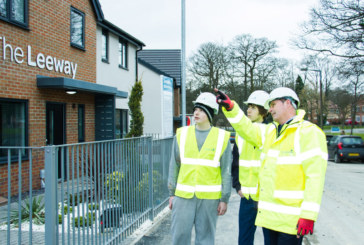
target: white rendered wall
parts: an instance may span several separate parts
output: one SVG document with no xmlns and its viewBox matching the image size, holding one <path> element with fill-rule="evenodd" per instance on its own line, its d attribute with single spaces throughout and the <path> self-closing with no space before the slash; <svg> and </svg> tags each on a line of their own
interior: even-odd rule
<svg viewBox="0 0 364 245">
<path fill-rule="evenodd" d="M 136 62 L 135 58 L 136 52 L 136 47 L 128 42 L 128 56 L 127 60 L 128 68 L 126 69 L 120 68 L 118 60 L 119 56 L 118 51 L 119 37 L 109 32 L 109 54 L 109 61 L 110 62 L 106 63 L 101 60 L 102 41 L 102 28 L 97 27 L 97 47 L 96 51 L 97 63 L 96 82 L 105 85 L 115 87 L 120 91 L 128 92 L 128 98 L 135 80 L 136 68 Z M 125 99 L 116 98 L 116 109 L 129 109 L 128 104 L 129 98 Z"/>
<path fill-rule="evenodd" d="M 162 76 L 139 63 L 138 73 L 139 73 L 138 77 L 142 80 L 143 89 L 144 93 L 142 101 L 142 110 L 144 117 L 144 134 L 162 134 L 162 124 L 161 120 L 162 110 L 162 103 L 161 95 L 162 87 L 161 78 Z"/>
</svg>

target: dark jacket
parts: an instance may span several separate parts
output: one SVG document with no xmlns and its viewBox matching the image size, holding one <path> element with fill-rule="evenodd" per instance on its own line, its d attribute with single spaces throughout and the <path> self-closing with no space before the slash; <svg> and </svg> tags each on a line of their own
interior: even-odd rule
<svg viewBox="0 0 364 245">
<path fill-rule="evenodd" d="M 238 192 L 241 188 L 241 186 L 239 180 L 239 152 L 236 142 L 233 147 L 232 156 L 233 154 L 232 166 L 231 170 L 232 180 L 232 187 Z"/>
</svg>

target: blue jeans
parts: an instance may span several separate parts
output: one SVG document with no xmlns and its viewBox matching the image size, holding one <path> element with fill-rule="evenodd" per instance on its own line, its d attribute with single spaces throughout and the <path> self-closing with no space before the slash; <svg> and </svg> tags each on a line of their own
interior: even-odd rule
<svg viewBox="0 0 364 245">
<path fill-rule="evenodd" d="M 255 221 L 257 214 L 257 202 L 252 199 L 241 198 L 239 213 L 239 240 L 238 238 L 239 245 L 253 245 L 254 243 L 254 235 L 256 230 Z M 263 228 L 264 242 L 265 245 L 269 245 L 269 231 L 265 231 Z"/>
<path fill-rule="evenodd" d="M 293 235 L 276 231 L 264 228 L 263 227 L 263 231 L 269 232 L 270 237 L 270 241 L 271 245 L 300 245 L 302 244 L 303 236 L 302 236 L 299 238 L 296 237 L 296 235 Z"/>
</svg>

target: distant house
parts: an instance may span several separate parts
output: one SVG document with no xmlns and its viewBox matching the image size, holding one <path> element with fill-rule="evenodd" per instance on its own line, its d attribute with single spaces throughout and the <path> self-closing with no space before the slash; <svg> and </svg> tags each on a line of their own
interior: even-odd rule
<svg viewBox="0 0 364 245">
<path fill-rule="evenodd" d="M 145 135 L 152 135 L 163 138 L 173 136 L 173 87 L 174 79 L 167 74 L 150 64 L 139 58 L 138 60 L 139 66 L 139 77 L 141 78 L 143 87 L 142 111 L 144 116 L 144 122 L 143 129 Z"/>
<path fill-rule="evenodd" d="M 100 19 L 97 24 L 97 44 L 96 48 L 97 66 L 96 81 L 99 84 L 115 87 L 119 90 L 128 92 L 127 98 L 113 98 L 109 96 L 99 96 L 100 106 L 95 109 L 104 110 L 107 112 L 104 116 L 96 119 L 96 124 L 109 125 L 101 131 L 96 132 L 96 140 L 112 139 L 117 138 L 122 138 L 128 133 L 129 127 L 129 110 L 128 103 L 131 89 L 138 77 L 138 72 L 137 53 L 145 44 L 108 21 L 104 19 Z"/>
<path fill-rule="evenodd" d="M 161 106 L 169 100 L 166 97 L 164 101 L 158 100 L 163 93 L 168 97 L 168 93 L 163 88 L 163 84 L 166 85 L 166 81 L 170 78 L 173 79 L 173 98 L 171 102 L 172 110 L 173 133 L 181 124 L 180 96 L 181 80 L 181 50 L 174 49 L 170 50 L 166 49 L 166 50 L 160 49 L 162 50 L 143 50 L 138 53 L 138 61 L 140 65 L 139 73 L 139 77 L 142 78 L 144 88 L 144 93 L 142 105 L 142 110 L 145 115 L 145 133 L 156 133 L 163 132 L 160 130 L 157 132 L 152 127 L 158 127 L 155 115 L 161 116 L 166 115 L 168 108 Z M 155 114 L 156 110 L 160 110 L 160 114 Z M 160 105 L 155 105 L 157 99 L 159 104 Z M 161 122 L 165 125 L 163 117 Z M 156 92 L 159 98 L 156 98 Z"/>
</svg>

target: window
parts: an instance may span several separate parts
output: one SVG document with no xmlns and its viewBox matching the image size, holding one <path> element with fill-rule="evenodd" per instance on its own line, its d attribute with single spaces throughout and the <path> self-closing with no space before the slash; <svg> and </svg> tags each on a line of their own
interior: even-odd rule
<svg viewBox="0 0 364 245">
<path fill-rule="evenodd" d="M 0 99 L 0 146 L 27 146 L 27 103 L 24 101 L 14 100 Z M 7 154 L 8 154 L 6 149 L 0 149 L 0 162 L 7 161 Z M 15 149 L 11 150 L 11 154 L 15 160 L 19 152 Z M 22 157 L 25 157 L 25 150 L 22 150 Z"/>
<path fill-rule="evenodd" d="M 343 144 L 348 145 L 355 145 L 353 144 L 359 145 L 363 144 L 363 142 L 361 138 L 357 137 L 346 137 L 342 138 L 342 140 Z"/>
<path fill-rule="evenodd" d="M 119 67 L 123 68 L 127 68 L 127 45 L 125 41 L 121 40 L 119 40 Z"/>
<path fill-rule="evenodd" d="M 85 106 L 80 104 L 79 106 L 78 104 L 78 142 L 84 142 L 85 140 Z"/>
<path fill-rule="evenodd" d="M 117 109 L 116 112 L 116 117 L 115 115 L 116 121 L 115 123 L 116 127 L 116 137 L 117 139 L 124 138 L 125 136 L 128 132 L 128 110 L 124 109 Z"/>
<path fill-rule="evenodd" d="M 102 33 L 102 61 L 104 62 L 108 62 L 108 54 L 109 50 L 108 49 L 109 42 L 108 37 L 108 32 L 105 30 L 103 30 Z"/>
<path fill-rule="evenodd" d="M 28 0 L 0 0 L 0 19 L 4 20 L 11 23 L 15 24 L 19 26 L 27 28 L 28 26 Z"/>
<path fill-rule="evenodd" d="M 85 27 L 84 29 L 85 24 L 84 20 L 85 14 L 80 11 L 72 7 L 71 8 L 71 20 L 70 22 L 71 30 L 70 36 L 71 34 L 71 46 L 78 47 L 76 48 L 84 49 L 85 47 Z"/>
</svg>

